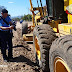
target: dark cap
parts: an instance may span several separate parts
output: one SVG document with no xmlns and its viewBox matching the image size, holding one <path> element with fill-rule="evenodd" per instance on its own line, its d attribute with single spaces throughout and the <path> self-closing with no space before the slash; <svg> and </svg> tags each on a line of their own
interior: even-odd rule
<svg viewBox="0 0 72 72">
<path fill-rule="evenodd" d="M 5 9 L 2 9 L 2 13 L 7 13 L 9 12 Z"/>
</svg>

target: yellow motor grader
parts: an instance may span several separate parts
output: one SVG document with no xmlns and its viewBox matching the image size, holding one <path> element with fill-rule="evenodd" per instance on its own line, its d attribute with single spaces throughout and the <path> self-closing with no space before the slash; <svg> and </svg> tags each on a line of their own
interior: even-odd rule
<svg viewBox="0 0 72 72">
<path fill-rule="evenodd" d="M 30 2 L 31 7 L 30 10 L 32 13 L 32 19 L 33 25 L 27 28 L 30 30 L 33 30 L 33 42 L 36 58 L 36 63 L 41 67 L 44 72 L 72 72 L 72 34 L 71 36 L 72 32 L 72 15 L 71 13 L 72 9 L 71 4 L 72 6 L 72 0 L 35 0 L 33 1 L 29 0 Z M 23 34 L 24 38 L 26 38 L 28 41 L 28 37 L 27 39 L 25 34 Z M 38 4 L 35 4 L 36 3 Z M 34 6 L 35 5 L 37 6 Z M 32 38 L 32 35 L 31 36 Z"/>
</svg>

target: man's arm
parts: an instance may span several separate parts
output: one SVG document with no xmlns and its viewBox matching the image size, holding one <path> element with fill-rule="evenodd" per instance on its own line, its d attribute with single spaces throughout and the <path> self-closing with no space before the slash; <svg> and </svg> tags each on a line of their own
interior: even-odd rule
<svg viewBox="0 0 72 72">
<path fill-rule="evenodd" d="M 15 28 L 14 27 L 13 23 L 11 21 L 9 22 L 10 26 L 11 27 L 5 27 L 1 26 L 0 28 L 3 30 L 7 30 Z"/>
<path fill-rule="evenodd" d="M 7 27 L 1 27 L 3 26 L 0 27 L 2 30 L 6 30 L 13 29 L 13 26 Z"/>
</svg>

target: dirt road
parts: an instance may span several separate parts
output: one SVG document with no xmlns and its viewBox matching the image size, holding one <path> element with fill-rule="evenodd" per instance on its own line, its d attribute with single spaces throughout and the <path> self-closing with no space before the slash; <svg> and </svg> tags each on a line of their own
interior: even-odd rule
<svg viewBox="0 0 72 72">
<path fill-rule="evenodd" d="M 2 57 L 1 50 L 0 51 L 0 72 L 42 72 L 40 68 L 36 65 L 35 60 L 35 58 L 33 46 L 32 44 L 28 44 L 25 42 L 24 41 L 21 34 L 21 29 L 22 27 L 20 26 L 23 25 L 18 22 L 17 23 L 17 27 L 16 25 L 17 30 L 15 31 L 13 31 L 13 37 L 14 35 L 13 40 L 13 55 L 14 59 L 10 62 L 4 62 Z M 31 22 L 30 23 L 31 25 Z"/>
</svg>

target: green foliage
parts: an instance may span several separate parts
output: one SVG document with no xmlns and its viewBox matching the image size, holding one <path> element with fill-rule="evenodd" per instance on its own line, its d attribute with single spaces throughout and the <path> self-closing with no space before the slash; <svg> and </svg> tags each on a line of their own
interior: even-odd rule
<svg viewBox="0 0 72 72">
<path fill-rule="evenodd" d="M 13 18 L 13 20 L 18 21 L 20 21 L 22 19 L 26 21 L 32 21 L 32 15 L 30 14 L 22 16 L 20 18 L 16 17 L 17 18 Z"/>
<path fill-rule="evenodd" d="M 14 18 L 11 20 L 20 21 L 20 18 Z"/>
<path fill-rule="evenodd" d="M 28 14 L 29 15 L 24 15 L 24 16 L 20 18 L 27 21 L 31 21 L 32 19 L 32 15 Z"/>
</svg>

